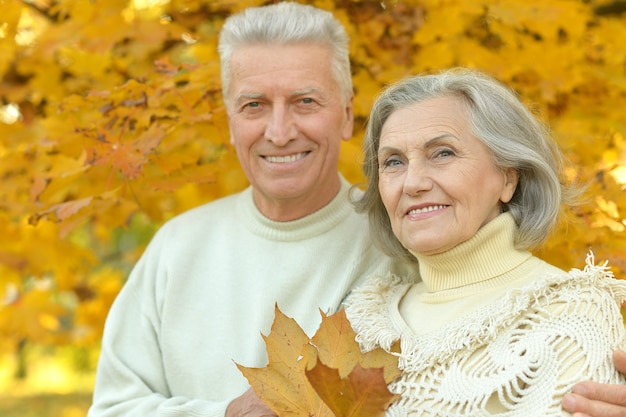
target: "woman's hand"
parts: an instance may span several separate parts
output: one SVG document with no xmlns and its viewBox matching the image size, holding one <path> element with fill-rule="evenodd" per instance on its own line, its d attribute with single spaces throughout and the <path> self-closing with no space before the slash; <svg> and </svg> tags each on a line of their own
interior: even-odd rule
<svg viewBox="0 0 626 417">
<path fill-rule="evenodd" d="M 589 381 L 577 383 L 573 388 L 573 393 L 565 395 L 562 402 L 563 409 L 568 412 L 572 413 L 572 417 L 626 417 L 626 385 L 612 384 L 602 384 Z M 616 351 L 613 355 L 613 359 L 616 369 L 626 376 L 626 352 L 622 351 Z"/>
</svg>

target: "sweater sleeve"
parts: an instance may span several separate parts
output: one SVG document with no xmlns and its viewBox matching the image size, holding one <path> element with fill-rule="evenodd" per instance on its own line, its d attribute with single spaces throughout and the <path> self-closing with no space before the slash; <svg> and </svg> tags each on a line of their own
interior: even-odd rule
<svg viewBox="0 0 626 417">
<path fill-rule="evenodd" d="M 92 405 L 88 413 L 88 417 L 141 417 L 149 416 L 160 417 L 223 417 L 230 401 L 221 401 L 217 402 L 171 395 L 162 357 L 160 313 L 163 293 L 167 288 L 167 266 L 160 263 L 163 249 L 159 247 L 162 240 L 155 238 L 135 267 L 111 308 L 105 324 Z"/>
</svg>

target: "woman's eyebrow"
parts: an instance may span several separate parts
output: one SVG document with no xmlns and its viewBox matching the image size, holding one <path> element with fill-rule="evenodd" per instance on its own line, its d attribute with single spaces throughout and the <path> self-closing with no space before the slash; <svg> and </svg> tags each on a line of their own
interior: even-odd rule
<svg viewBox="0 0 626 417">
<path fill-rule="evenodd" d="M 442 134 L 437 136 L 425 142 L 424 145 L 425 148 L 436 146 L 447 139 L 454 139 L 460 142 L 460 138 L 450 133 L 444 133 Z"/>
</svg>

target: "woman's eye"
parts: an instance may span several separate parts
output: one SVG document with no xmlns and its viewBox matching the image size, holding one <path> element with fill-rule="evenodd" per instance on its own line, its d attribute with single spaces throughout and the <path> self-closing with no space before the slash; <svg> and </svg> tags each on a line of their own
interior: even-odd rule
<svg viewBox="0 0 626 417">
<path fill-rule="evenodd" d="M 401 161 L 397 158 L 393 157 L 395 158 L 388 158 L 382 162 L 382 168 L 396 167 L 400 165 L 401 163 Z"/>
<path fill-rule="evenodd" d="M 443 149 L 435 153 L 435 157 L 440 158 L 444 158 L 452 156 L 454 156 L 454 152 L 452 150 L 448 149 Z"/>
</svg>

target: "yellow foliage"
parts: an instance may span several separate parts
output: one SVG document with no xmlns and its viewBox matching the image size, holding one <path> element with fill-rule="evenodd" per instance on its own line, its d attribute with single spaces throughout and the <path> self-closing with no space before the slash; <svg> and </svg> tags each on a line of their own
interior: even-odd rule
<svg viewBox="0 0 626 417">
<path fill-rule="evenodd" d="M 116 296 L 123 284 L 125 278 L 121 271 L 110 268 L 105 268 L 92 274 L 89 278 L 89 287 L 79 287 L 78 296 L 83 299 L 77 305 L 75 313 L 75 321 L 72 338 L 75 344 L 93 345 L 100 338 L 100 333 L 99 329 L 103 327 L 108 311 Z"/>
<path fill-rule="evenodd" d="M 0 27 L 0 90 L 5 103 L 20 110 L 19 119 L 11 123 L 0 122 L 0 329 L 0 334 L 12 340 L 26 338 L 43 343 L 91 342 L 99 337 L 108 306 L 153 232 L 164 221 L 185 210 L 245 188 L 248 184 L 230 144 L 227 120 L 222 101 L 217 36 L 226 15 L 249 6 L 264 4 L 264 0 L 161 0 L 152 10 L 139 0 L 38 2 L 3 0 Z M 381 87 L 403 76 L 459 65 L 484 70 L 512 87 L 547 122 L 573 164 L 567 174 L 589 185 L 588 199 L 568 213 L 568 217 L 538 254 L 566 269 L 583 266 L 584 256 L 590 249 L 613 265 L 617 276 L 626 276 L 626 237 L 624 211 L 626 204 L 626 113 L 622 110 L 626 97 L 626 15 L 599 12 L 600 0 L 532 2 L 524 0 L 366 0 L 342 2 L 311 0 L 311 4 L 330 10 L 343 22 L 351 39 L 350 47 L 355 89 L 354 107 L 356 119 L 354 137 L 341 145 L 340 170 L 352 183 L 363 183 L 360 146 L 369 109 Z"/>
</svg>

